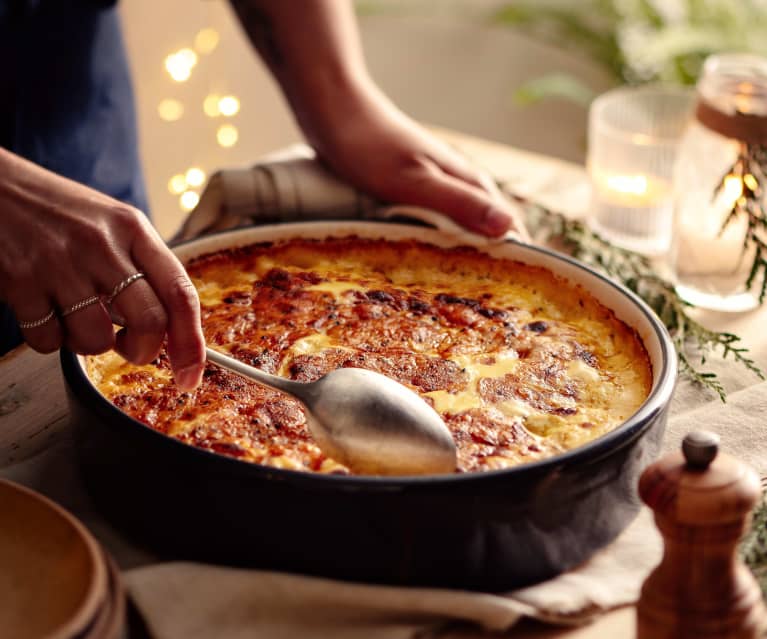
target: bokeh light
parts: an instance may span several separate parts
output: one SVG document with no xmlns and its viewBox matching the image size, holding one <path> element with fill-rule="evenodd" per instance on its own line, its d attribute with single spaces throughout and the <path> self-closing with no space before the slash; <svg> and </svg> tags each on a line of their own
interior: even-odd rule
<svg viewBox="0 0 767 639">
<path fill-rule="evenodd" d="M 190 211 L 196 207 L 199 201 L 199 195 L 193 191 L 186 191 L 180 195 L 180 204 L 181 208 L 185 211 Z"/>
<path fill-rule="evenodd" d="M 204 28 L 197 33 L 194 40 L 195 49 L 202 54 L 209 54 L 217 47 L 220 38 L 218 32 L 212 28 Z"/>
<path fill-rule="evenodd" d="M 226 124 L 219 127 L 216 135 L 218 143 L 223 147 L 232 147 L 237 143 L 239 135 L 238 130 L 233 124 Z"/>
<path fill-rule="evenodd" d="M 220 97 L 216 94 L 210 94 L 203 100 L 203 111 L 207 116 L 212 118 L 217 117 L 221 114 L 219 109 L 219 105 Z"/>
<path fill-rule="evenodd" d="M 183 82 L 190 78 L 192 69 L 196 64 L 198 59 L 197 54 L 191 49 L 185 48 L 168 55 L 165 59 L 165 68 L 173 80 L 177 82 Z"/>
<path fill-rule="evenodd" d="M 191 69 L 197 64 L 198 58 L 197 54 L 192 49 L 188 48 L 183 48 L 176 53 L 176 56 L 185 64 Z"/>
<path fill-rule="evenodd" d="M 197 167 L 192 167 L 187 170 L 185 177 L 185 180 L 188 185 L 194 187 L 199 187 L 205 182 L 206 176 L 205 172 L 201 169 Z"/>
<path fill-rule="evenodd" d="M 181 174 L 176 174 L 170 178 L 168 184 L 168 188 L 169 192 L 175 195 L 179 195 L 185 191 L 187 187 L 187 184 L 185 176 Z"/>
<path fill-rule="evenodd" d="M 228 95 L 220 98 L 218 102 L 218 109 L 221 114 L 225 116 L 234 116 L 240 111 L 240 103 L 237 97 L 232 95 Z"/>
<path fill-rule="evenodd" d="M 158 111 L 159 115 L 164 121 L 173 122 L 178 120 L 183 116 L 184 110 L 184 106 L 180 101 L 173 99 L 163 99 L 158 105 Z"/>
</svg>

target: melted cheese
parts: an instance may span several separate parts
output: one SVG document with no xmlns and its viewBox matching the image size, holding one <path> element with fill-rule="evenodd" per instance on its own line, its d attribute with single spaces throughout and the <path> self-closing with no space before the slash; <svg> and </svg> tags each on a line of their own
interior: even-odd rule
<svg viewBox="0 0 767 639">
<path fill-rule="evenodd" d="M 536 411 L 528 404 L 516 399 L 508 399 L 510 400 L 505 400 L 495 405 L 497 409 L 501 411 L 505 415 L 511 417 L 518 417 L 525 418 L 531 415 Z"/>
<path fill-rule="evenodd" d="M 350 291 L 360 291 L 364 292 L 368 290 L 364 285 L 351 282 L 341 281 L 328 281 L 307 287 L 307 290 L 314 291 L 328 292 L 336 298 L 341 298 L 346 293 Z"/>
<path fill-rule="evenodd" d="M 590 366 L 580 359 L 574 359 L 569 362 L 567 368 L 567 372 L 570 377 L 586 385 L 598 382 L 600 378 L 599 373 L 596 369 Z"/>
<path fill-rule="evenodd" d="M 468 378 L 467 390 L 453 393 L 443 390 L 428 392 L 423 395 L 432 399 L 435 410 L 440 413 L 448 413 L 455 414 L 477 408 L 481 408 L 485 404 L 478 393 L 477 384 L 481 378 L 497 378 L 514 371 L 518 363 L 517 353 L 513 351 L 503 351 L 489 358 L 487 354 L 482 353 L 470 355 L 463 355 L 449 358 L 454 362 L 465 372 Z M 492 358 L 492 363 L 482 363 Z"/>
<path fill-rule="evenodd" d="M 363 366 L 382 372 L 413 388 L 441 414 L 457 441 L 459 470 L 468 471 L 507 467 L 576 447 L 616 427 L 637 410 L 649 392 L 651 376 L 647 355 L 636 335 L 584 291 L 561 280 L 545 270 L 484 255 L 472 249 L 443 249 L 416 242 L 339 238 L 318 242 L 298 240 L 243 248 L 202 257 L 188 266 L 204 311 L 206 340 L 251 364 L 304 381 L 315 379 L 338 366 Z M 88 373 L 101 392 L 124 410 L 158 430 L 187 443 L 248 461 L 297 470 L 344 473 L 349 470 L 323 454 L 309 434 L 300 406 L 290 398 L 209 366 L 201 388 L 191 394 L 182 393 L 173 385 L 166 354 L 149 366 L 133 366 L 110 353 L 88 359 Z"/>
<path fill-rule="evenodd" d="M 290 365 L 297 355 L 317 355 L 331 349 L 336 350 L 349 350 L 325 333 L 317 333 L 296 340 L 287 351 L 282 365 L 278 373 L 288 378 Z"/>
</svg>

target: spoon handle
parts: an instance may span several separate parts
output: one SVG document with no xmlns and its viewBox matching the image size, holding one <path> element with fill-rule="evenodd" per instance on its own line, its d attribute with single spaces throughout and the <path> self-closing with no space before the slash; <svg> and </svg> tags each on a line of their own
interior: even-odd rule
<svg viewBox="0 0 767 639">
<path fill-rule="evenodd" d="M 305 384 L 297 382 L 278 376 L 267 373 L 259 369 L 246 364 L 234 358 L 212 349 L 206 346 L 206 354 L 207 360 L 224 368 L 243 376 L 254 380 L 259 383 L 272 388 L 292 395 L 302 399 Z"/>
</svg>

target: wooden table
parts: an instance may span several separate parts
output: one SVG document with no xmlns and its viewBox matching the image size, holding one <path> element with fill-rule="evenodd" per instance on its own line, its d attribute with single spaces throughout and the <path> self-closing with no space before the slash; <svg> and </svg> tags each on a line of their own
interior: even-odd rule
<svg viewBox="0 0 767 639">
<path fill-rule="evenodd" d="M 0 359 L 0 476 L 6 474 L 15 464 L 44 450 L 53 442 L 68 435 L 68 414 L 63 381 L 59 368 L 57 355 L 40 355 L 23 346 Z M 507 179 L 516 191 L 537 201 L 562 209 L 565 202 L 571 214 L 583 213 L 588 203 L 588 185 L 583 168 L 504 146 L 440 130 L 441 135 L 500 178 Z M 625 608 L 605 615 L 587 627 L 572 629 L 555 628 L 532 622 L 523 622 L 504 635 L 481 633 L 475 628 L 454 628 L 440 636 L 458 639 L 503 636 L 521 638 L 601 639 L 606 637 L 624 639 L 634 637 L 634 608 Z M 713 328 L 727 327 L 735 332 L 763 324 L 756 316 L 733 318 L 710 313 L 706 321 Z M 70 503 L 64 487 L 52 484 L 47 491 L 49 495 L 77 513 L 77 504 Z M 754 353 L 758 362 L 763 366 L 767 363 L 767 337 Z M 124 567 L 131 566 L 130 552 L 117 557 Z M 100 537 L 100 528 L 93 532 Z"/>
</svg>

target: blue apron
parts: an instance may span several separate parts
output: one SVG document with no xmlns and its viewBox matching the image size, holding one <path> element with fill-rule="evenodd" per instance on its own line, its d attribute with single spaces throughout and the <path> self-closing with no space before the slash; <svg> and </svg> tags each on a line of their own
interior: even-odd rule
<svg viewBox="0 0 767 639">
<path fill-rule="evenodd" d="M 139 163 L 133 94 L 117 11 L 112 2 L 100 0 L 0 0 L 0 145 L 50 170 L 84 184 L 146 211 L 147 201 Z M 21 335 L 12 313 L 7 306 L 0 304 L 0 354 L 21 343 Z"/>
</svg>

